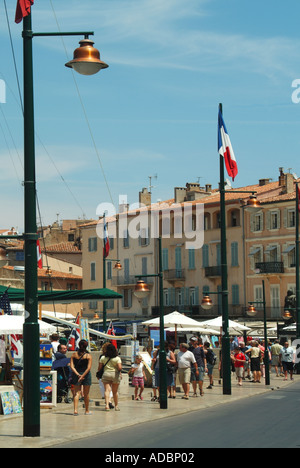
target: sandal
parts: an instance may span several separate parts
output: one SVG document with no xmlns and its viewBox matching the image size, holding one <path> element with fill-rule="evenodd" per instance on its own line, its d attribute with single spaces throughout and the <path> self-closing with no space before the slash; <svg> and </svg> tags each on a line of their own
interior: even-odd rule
<svg viewBox="0 0 300 468">
<path fill-rule="evenodd" d="M 157 399 L 157 397 L 152 397 L 151 402 L 155 402 Z"/>
</svg>

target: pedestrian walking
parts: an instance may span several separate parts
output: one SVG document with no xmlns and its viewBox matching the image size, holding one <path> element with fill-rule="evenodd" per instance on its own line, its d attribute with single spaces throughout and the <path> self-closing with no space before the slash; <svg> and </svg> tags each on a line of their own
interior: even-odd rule
<svg viewBox="0 0 300 468">
<path fill-rule="evenodd" d="M 132 384 L 135 388 L 135 394 L 134 396 L 135 400 L 143 400 L 143 398 L 142 394 L 144 390 L 144 382 L 146 379 L 146 375 L 144 369 L 144 365 L 142 361 L 142 356 L 138 355 L 135 359 L 135 363 L 133 364 L 132 365 L 131 370 L 132 380 Z"/>
<path fill-rule="evenodd" d="M 176 360 L 173 352 L 170 351 L 168 342 L 166 340 L 165 345 L 166 360 L 167 368 L 167 373 L 166 377 L 167 381 L 167 388 L 170 395 L 171 389 L 171 387 L 173 383 L 173 366 L 176 365 Z M 155 387 L 158 391 L 159 393 L 160 381 L 160 375 L 159 348 L 154 354 L 152 362 L 152 368 L 154 369 L 155 375 Z M 159 397 L 155 399 L 152 399 L 152 401 L 160 401 L 160 397 Z"/>
<path fill-rule="evenodd" d="M 181 398 L 187 400 L 189 399 L 189 395 L 191 379 L 191 365 L 195 366 L 196 372 L 196 376 L 199 372 L 196 360 L 194 354 L 188 350 L 189 347 L 187 343 L 180 343 L 180 350 L 177 356 L 177 360 L 179 376 L 180 384 L 183 386 L 184 396 Z"/>
<path fill-rule="evenodd" d="M 214 384 L 213 377 L 213 371 L 217 361 L 217 358 L 215 354 L 211 348 L 211 344 L 209 342 L 205 342 L 204 345 L 204 352 L 206 356 L 207 368 L 208 372 L 209 384 L 210 385 L 206 388 L 210 390 L 213 389 Z"/>
<path fill-rule="evenodd" d="M 176 365 L 177 363 L 175 355 L 175 351 L 176 347 L 175 343 L 171 342 L 170 344 L 169 342 L 169 356 L 168 355 L 167 358 L 167 371 L 172 375 L 172 379 L 170 387 L 168 387 L 169 393 L 169 398 L 177 399 L 176 398 L 176 375 L 177 369 Z M 169 357 L 169 363 L 168 361 L 168 357 Z"/>
<path fill-rule="evenodd" d="M 70 365 L 72 372 L 72 383 L 74 386 L 74 415 L 78 417 L 78 406 L 79 400 L 81 393 L 81 386 L 83 389 L 83 395 L 85 406 L 85 415 L 90 415 L 89 406 L 89 395 L 91 383 L 91 376 L 92 358 L 91 354 L 87 350 L 88 346 L 88 342 L 85 340 L 81 340 L 79 343 L 79 348 L 71 357 Z"/>
<path fill-rule="evenodd" d="M 243 379 L 244 371 L 244 365 L 246 361 L 246 358 L 244 354 L 241 350 L 240 347 L 236 347 L 234 351 L 231 355 L 231 358 L 234 364 L 236 375 L 238 380 L 238 384 L 241 388 Z"/>
<path fill-rule="evenodd" d="M 276 377 L 284 376 L 283 369 L 280 365 L 280 355 L 282 348 L 278 339 L 277 339 L 271 347 L 271 354 L 272 362 L 272 366 L 275 367 Z M 279 374 L 279 370 L 280 368 L 280 372 Z"/>
<path fill-rule="evenodd" d="M 104 369 L 102 379 L 104 385 L 105 395 L 105 410 L 110 412 L 110 405 L 109 407 L 110 397 L 110 391 L 112 390 L 115 407 L 115 411 L 119 411 L 118 400 L 118 390 L 121 378 L 122 363 L 117 350 L 113 344 L 109 343 L 106 348 L 104 354 L 101 358 L 99 363 L 98 372 Z"/>
<path fill-rule="evenodd" d="M 193 392 L 193 397 L 197 397 L 197 382 L 199 386 L 200 396 L 204 396 L 203 387 L 204 380 L 205 374 L 208 371 L 207 366 L 207 362 L 205 353 L 203 348 L 199 346 L 197 337 L 193 337 L 191 340 L 191 345 L 189 351 L 194 354 L 197 365 L 197 367 L 191 366 L 191 380 L 193 388 L 194 394 Z M 198 367 L 198 372 L 195 371 Z"/>
<path fill-rule="evenodd" d="M 250 349 L 245 354 L 249 354 L 251 359 L 251 370 L 253 374 L 253 382 L 256 383 L 261 383 L 261 368 L 262 354 L 257 341 L 253 341 L 252 340 Z"/>
<path fill-rule="evenodd" d="M 281 350 L 279 356 L 279 361 L 281 366 L 282 364 L 285 377 L 285 381 L 289 380 L 288 379 L 288 373 L 290 373 L 290 379 L 293 380 L 294 362 L 294 351 L 293 347 L 290 347 L 288 342 L 286 342 Z"/>
<path fill-rule="evenodd" d="M 104 385 L 101 378 L 99 380 L 98 378 L 100 392 L 103 400 L 104 398 L 105 400 L 105 390 Z M 100 363 L 101 358 L 105 353 L 106 349 L 110 342 L 105 342 L 107 343 L 104 343 L 101 349 L 101 354 L 99 360 Z M 109 405 L 110 409 L 114 409 L 114 406 L 112 402 L 113 398 L 113 394 L 111 390 L 110 389 L 109 400 Z"/>
</svg>

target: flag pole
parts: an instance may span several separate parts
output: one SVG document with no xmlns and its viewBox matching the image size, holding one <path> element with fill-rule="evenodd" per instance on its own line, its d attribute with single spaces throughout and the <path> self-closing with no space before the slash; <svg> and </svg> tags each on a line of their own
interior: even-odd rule
<svg viewBox="0 0 300 468">
<path fill-rule="evenodd" d="M 223 382 L 223 395 L 231 395 L 232 392 L 231 387 L 231 368 L 230 347 L 229 324 L 228 297 L 228 281 L 227 258 L 226 222 L 225 186 L 225 165 L 224 156 L 220 155 L 220 201 L 221 223 L 221 254 L 222 288 L 222 329 L 223 327 L 222 344 Z M 221 103 L 219 106 L 219 113 L 223 115 L 223 107 Z"/>
</svg>

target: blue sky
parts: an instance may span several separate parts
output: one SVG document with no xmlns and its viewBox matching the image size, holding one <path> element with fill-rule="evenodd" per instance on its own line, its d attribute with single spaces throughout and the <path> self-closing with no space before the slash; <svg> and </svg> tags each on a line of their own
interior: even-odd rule
<svg viewBox="0 0 300 468">
<path fill-rule="evenodd" d="M 95 45 L 110 68 L 93 77 L 74 76 L 88 120 L 87 124 L 71 71 L 63 66 L 68 59 L 61 38 L 34 38 L 34 49 L 36 148 L 38 197 L 44 225 L 52 223 L 56 218 L 67 219 L 83 217 L 95 218 L 98 204 L 112 201 L 117 206 L 120 195 L 127 195 L 129 203 L 138 202 L 138 192 L 149 184 L 148 176 L 158 175 L 153 192 L 153 201 L 172 198 L 174 188 L 200 179 L 201 185 L 210 184 L 216 187 L 219 181 L 219 167 L 217 151 L 217 123 L 218 103 L 223 102 L 224 116 L 239 166 L 239 174 L 233 186 L 238 187 L 256 183 L 260 177 L 277 179 L 281 166 L 300 175 L 299 159 L 300 129 L 300 104 L 292 103 L 293 81 L 300 78 L 300 36 L 299 29 L 300 3 L 295 0 L 286 3 L 280 1 L 200 0 L 36 0 L 32 10 L 34 32 L 58 31 L 73 31 L 95 30 Z M 3 1 L 0 1 L 0 24 L 1 46 L 0 78 L 6 82 L 6 104 L 0 104 L 0 194 L 2 202 L 1 228 L 17 227 L 23 230 L 23 126 Z M 16 0 L 6 0 L 19 75 L 22 84 L 22 25 L 13 24 Z M 69 60 L 81 38 L 64 38 Z"/>
</svg>

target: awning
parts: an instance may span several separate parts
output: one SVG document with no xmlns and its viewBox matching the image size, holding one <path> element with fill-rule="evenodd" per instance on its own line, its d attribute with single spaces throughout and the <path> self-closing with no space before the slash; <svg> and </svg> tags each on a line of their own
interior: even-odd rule
<svg viewBox="0 0 300 468">
<path fill-rule="evenodd" d="M 67 291 L 63 290 L 55 291 L 37 291 L 38 301 L 40 303 L 74 303 L 87 302 L 101 300 L 109 300 L 122 299 L 122 295 L 121 295 L 114 291 L 109 289 L 93 289 L 91 290 L 77 290 Z M 10 288 L 7 290 L 10 302 L 19 303 L 24 303 L 24 290 L 22 289 Z M 0 297 L 4 294 L 7 289 L 7 286 L 0 286 Z"/>
</svg>

